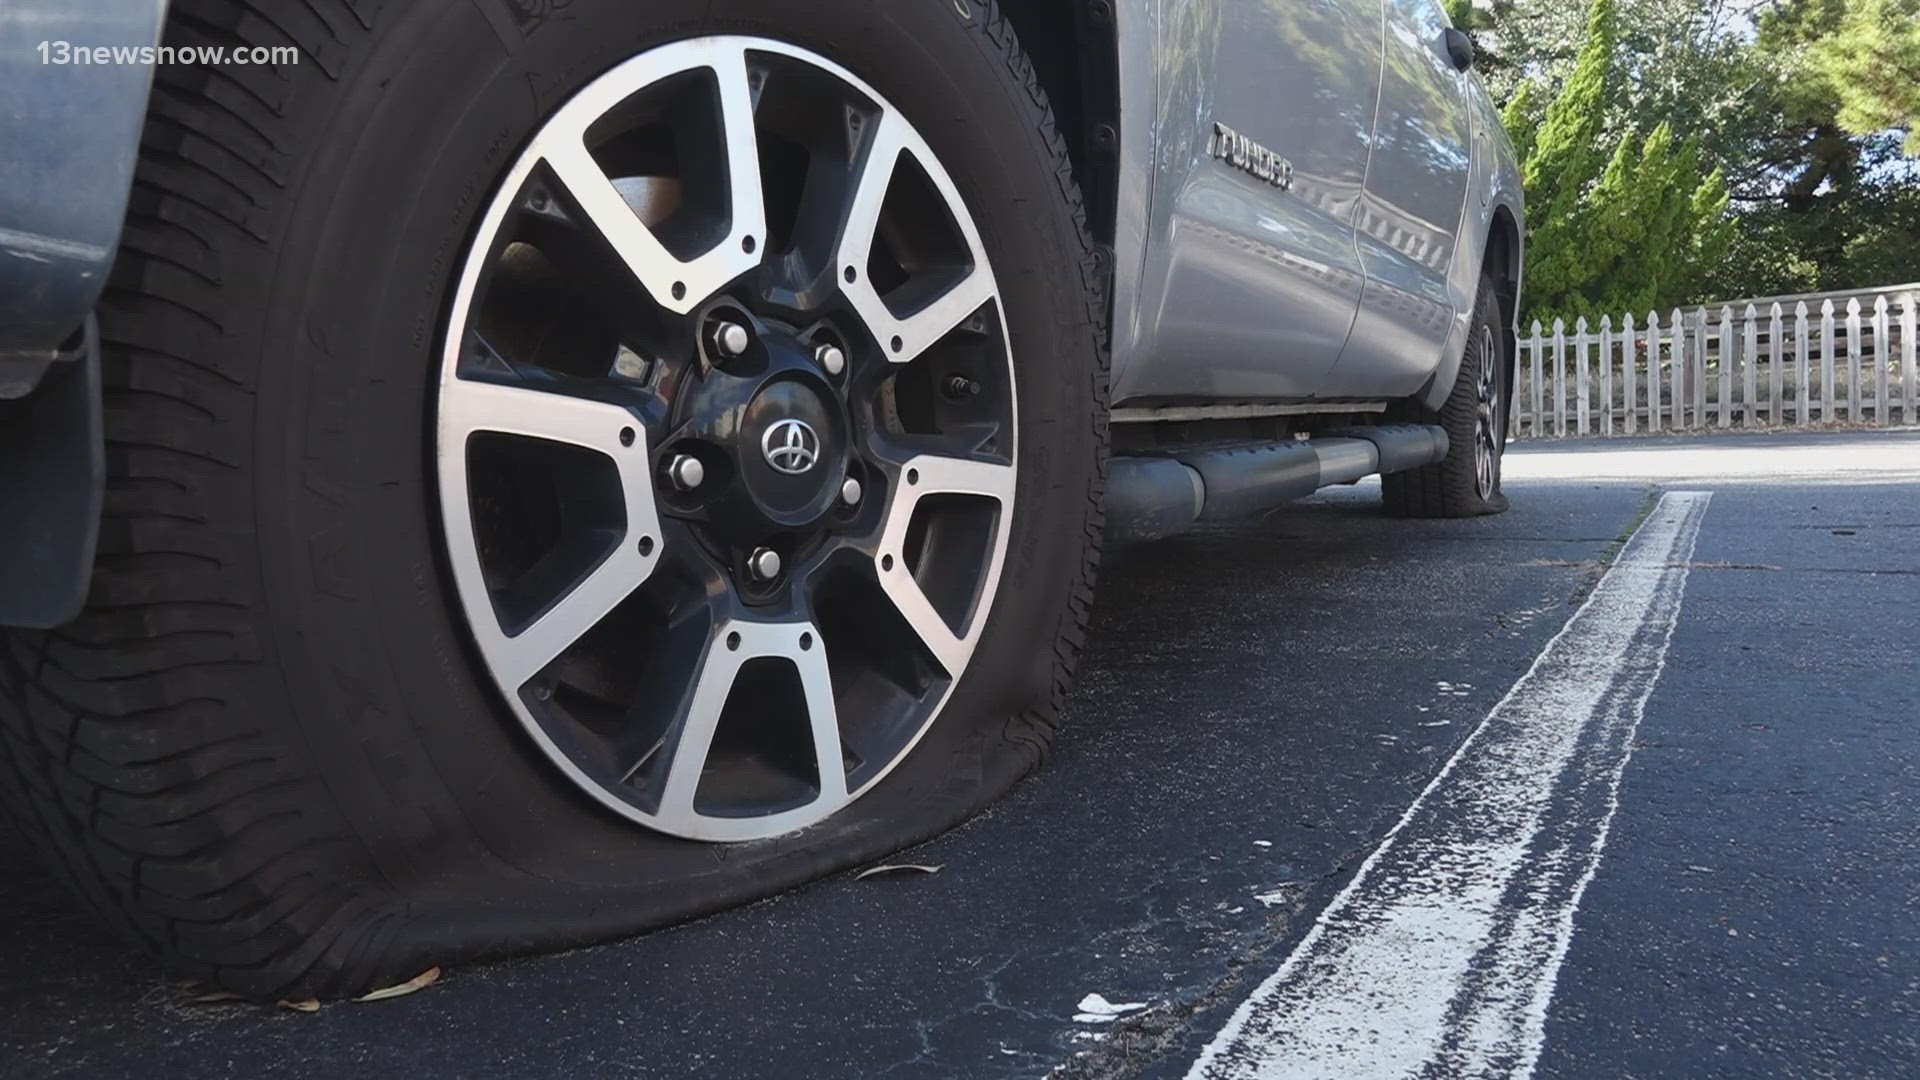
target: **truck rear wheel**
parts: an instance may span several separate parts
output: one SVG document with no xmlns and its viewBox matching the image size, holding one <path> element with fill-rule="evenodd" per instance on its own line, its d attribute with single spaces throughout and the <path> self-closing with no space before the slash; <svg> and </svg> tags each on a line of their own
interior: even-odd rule
<svg viewBox="0 0 1920 1080">
<path fill-rule="evenodd" d="M 1384 506 L 1392 516 L 1414 518 L 1461 518 L 1503 513 L 1509 506 L 1501 487 L 1501 470 L 1510 419 L 1511 367 L 1507 334 L 1502 327 L 1501 306 L 1493 282 L 1483 279 L 1463 360 L 1449 399 L 1431 421 L 1441 424 L 1449 434 L 1449 453 L 1440 462 L 1420 468 L 1381 477 Z"/>
<path fill-rule="evenodd" d="M 1062 141 L 1011 30 L 993 3 L 858 3 L 421 0 L 363 20 L 331 0 L 177 1 L 170 44 L 300 45 L 295 67 L 168 69 L 158 75 L 124 248 L 103 305 L 110 471 L 105 524 L 87 613 L 58 632 L 10 632 L 0 653 L 0 793 L 51 860 L 90 902 L 181 971 L 256 996 L 356 994 L 462 958 L 579 944 L 705 913 L 886 854 L 959 822 L 1036 767 L 1048 745 L 1091 601 L 1104 467 L 1106 366 L 1100 278 Z"/>
</svg>

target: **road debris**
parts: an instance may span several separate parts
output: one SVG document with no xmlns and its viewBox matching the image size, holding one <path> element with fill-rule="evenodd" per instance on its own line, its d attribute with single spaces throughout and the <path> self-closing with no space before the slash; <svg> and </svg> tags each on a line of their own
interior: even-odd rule
<svg viewBox="0 0 1920 1080">
<path fill-rule="evenodd" d="M 1083 997 L 1077 1006 L 1078 1011 L 1073 1018 L 1078 1023 L 1109 1023 L 1129 1013 L 1148 1008 L 1148 1003 L 1113 1003 L 1098 993 L 1091 993 Z"/>
<path fill-rule="evenodd" d="M 944 868 L 944 864 L 927 865 L 921 864 L 887 864 L 866 869 L 856 875 L 855 880 L 860 880 L 879 875 L 897 872 L 917 872 L 930 875 L 938 873 Z"/>
<path fill-rule="evenodd" d="M 409 995 L 435 983 L 441 975 L 441 967 L 435 966 L 406 982 L 374 991 L 354 1000 L 361 1002 L 374 1002 Z"/>
</svg>

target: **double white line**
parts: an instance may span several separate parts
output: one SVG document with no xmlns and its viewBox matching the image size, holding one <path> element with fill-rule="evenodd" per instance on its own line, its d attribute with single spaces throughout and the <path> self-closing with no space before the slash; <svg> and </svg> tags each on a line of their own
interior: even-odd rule
<svg viewBox="0 0 1920 1080">
<path fill-rule="evenodd" d="M 1189 1080 L 1273 1080 L 1277 1078 L 1502 1077 L 1530 1075 L 1542 1048 L 1548 1004 L 1572 935 L 1575 910 L 1599 864 L 1638 722 L 1664 664 L 1709 492 L 1667 493 L 1584 604 L 1428 786 L 1279 969 L 1244 1002 L 1190 1070 Z"/>
</svg>

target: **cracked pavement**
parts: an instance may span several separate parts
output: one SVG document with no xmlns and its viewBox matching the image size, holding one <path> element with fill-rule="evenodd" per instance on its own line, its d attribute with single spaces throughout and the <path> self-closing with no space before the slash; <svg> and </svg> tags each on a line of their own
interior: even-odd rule
<svg viewBox="0 0 1920 1080">
<path fill-rule="evenodd" d="M 165 976 L 73 905 L 12 834 L 0 830 L 0 957 L 0 1074 L 279 1077 L 377 1066 L 433 1075 L 897 1077 L 1179 1077 L 1248 991 L 1271 971 L 1428 781 L 1554 635 L 1662 488 L 1714 490 L 1668 666 L 1647 708 L 1612 839 L 1584 904 L 1549 1019 L 1539 1076 L 1896 1076 L 1920 1057 L 1920 745 L 1912 626 L 1920 609 L 1920 432 L 1754 434 L 1521 446 L 1509 460 L 1511 514 L 1466 522 L 1396 522 L 1380 516 L 1374 485 L 1334 490 L 1254 524 L 1113 552 L 1105 566 L 1088 659 L 1051 765 L 986 816 L 896 860 L 943 866 L 937 874 L 848 875 L 695 924 L 592 950 L 448 971 L 439 985 L 407 998 L 304 1015 L 237 1005 L 190 1006 Z M 1079 1001 L 1089 994 L 1147 1006 L 1108 1023 L 1076 1022 Z"/>
</svg>

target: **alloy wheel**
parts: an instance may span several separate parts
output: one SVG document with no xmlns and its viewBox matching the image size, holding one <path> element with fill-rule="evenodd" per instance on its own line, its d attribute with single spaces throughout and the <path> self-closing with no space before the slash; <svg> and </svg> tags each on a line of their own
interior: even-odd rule
<svg viewBox="0 0 1920 1080">
<path fill-rule="evenodd" d="M 1481 500 L 1490 500 L 1499 488 L 1500 448 L 1503 438 L 1498 345 L 1492 328 L 1484 326 L 1480 329 L 1480 366 L 1477 389 L 1475 435 L 1476 491 Z"/>
<path fill-rule="evenodd" d="M 911 751 L 945 705 L 971 660 L 996 593 L 1008 543 L 1015 486 L 1017 407 L 1012 360 L 993 270 L 957 185 L 911 122 L 856 76 L 820 56 L 770 39 L 708 36 L 651 49 L 587 85 L 544 124 L 498 188 L 466 257 L 446 330 L 439 384 L 437 461 L 442 522 L 461 605 L 488 673 L 535 742 L 572 782 L 626 818 L 677 837 L 734 841 L 776 836 L 824 820 L 873 787 Z"/>
</svg>

